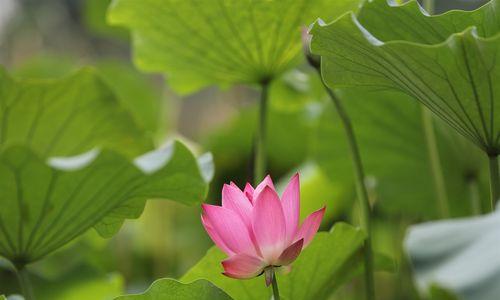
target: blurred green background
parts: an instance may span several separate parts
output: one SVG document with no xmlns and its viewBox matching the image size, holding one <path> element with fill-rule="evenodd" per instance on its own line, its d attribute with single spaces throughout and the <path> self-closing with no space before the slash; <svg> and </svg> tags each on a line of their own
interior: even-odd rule
<svg viewBox="0 0 500 300">
<path fill-rule="evenodd" d="M 55 78 L 63 76 L 85 65 L 94 66 L 125 107 L 132 111 L 136 121 L 149 131 L 159 146 L 169 137 L 176 136 L 188 143 L 198 153 L 209 151 L 213 153 L 216 171 L 207 202 L 218 203 L 222 184 L 231 180 L 242 186 L 251 179 L 253 134 L 255 125 L 258 91 L 241 85 L 227 90 L 210 88 L 189 96 L 182 97 L 172 92 L 161 76 L 145 75 L 136 70 L 130 61 L 131 51 L 128 32 L 121 28 L 107 26 L 104 19 L 109 0 L 0 0 L 0 64 L 4 66 L 15 76 L 21 78 Z M 33 265 L 35 289 L 39 299 L 107 299 L 125 292 L 138 292 L 148 287 L 153 280 L 164 277 L 179 278 L 201 258 L 212 244 L 201 225 L 199 217 L 199 207 L 188 207 L 171 202 L 158 202 L 149 201 L 140 219 L 127 221 L 119 234 L 109 240 L 102 239 L 92 230 L 46 259 Z M 307 66 L 286 73 L 271 86 L 271 104 L 269 118 L 269 169 L 276 182 L 287 181 L 294 171 L 300 170 L 302 177 L 302 217 L 326 203 L 328 207 L 323 228 L 327 230 L 335 221 L 355 219 L 354 190 L 353 186 L 331 176 L 328 170 L 337 168 L 336 162 L 329 162 L 329 148 L 320 142 L 336 132 L 322 125 L 330 120 L 331 109 L 316 75 Z M 418 203 L 405 213 L 398 199 L 375 208 L 375 250 L 394 259 L 398 273 L 381 273 L 377 276 L 379 299 L 408 299 L 415 296 L 412 291 L 409 268 L 401 251 L 401 242 L 406 226 L 420 220 L 435 217 L 436 213 L 427 203 Z M 487 1 L 436 0 L 436 12 L 455 8 L 471 9 Z M 6 269 L 0 268 L 0 292 L 7 294 L 19 292 L 14 276 Z M 338 292 L 336 298 L 356 297 L 356 285 L 355 281 Z M 452 207 L 452 215 L 462 215 L 470 212 L 468 207 L 458 204 Z M 347 160 L 345 153 L 340 159 Z"/>
</svg>

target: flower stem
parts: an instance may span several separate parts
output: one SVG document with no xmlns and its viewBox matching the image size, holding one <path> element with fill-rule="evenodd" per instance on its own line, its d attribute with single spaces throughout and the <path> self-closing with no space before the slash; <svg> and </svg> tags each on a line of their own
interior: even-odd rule
<svg viewBox="0 0 500 300">
<path fill-rule="evenodd" d="M 437 196 L 438 209 L 442 218 L 448 218 L 450 214 L 449 211 L 448 199 L 444 177 L 436 138 L 432 114 L 427 108 L 422 105 L 421 106 L 422 121 L 427 148 L 430 161 L 432 175 Z"/>
<path fill-rule="evenodd" d="M 490 196 L 491 204 L 491 211 L 493 211 L 495 207 L 495 205 L 500 195 L 500 183 L 499 174 L 498 155 L 492 154 L 494 155 L 489 155 L 489 159 L 490 181 L 490 192 L 491 198 Z"/>
<path fill-rule="evenodd" d="M 19 267 L 21 268 L 16 268 L 15 272 L 19 283 L 20 288 L 25 300 L 33 300 L 35 299 L 32 286 L 27 269 L 24 267 Z"/>
<path fill-rule="evenodd" d="M 433 178 L 437 196 L 438 209 L 442 218 L 447 218 L 450 216 L 447 192 L 440 158 L 437 143 L 432 115 L 432 113 L 425 107 L 421 104 L 422 114 L 422 122 L 424 127 L 424 131 L 431 167 L 432 176 Z M 423 0 L 423 7 L 430 15 L 434 14 L 435 6 L 434 0 Z"/>
<path fill-rule="evenodd" d="M 320 76 L 323 84 L 326 90 L 334 104 L 337 112 L 342 122 L 345 131 L 351 154 L 354 167 L 354 171 L 356 179 L 357 194 L 361 211 L 361 227 L 365 230 L 367 237 L 364 243 L 364 257 L 365 277 L 366 299 L 371 300 L 375 299 L 373 260 L 373 254 L 371 242 L 372 237 L 371 226 L 371 209 L 365 183 L 365 177 L 362 162 L 354 132 L 350 119 L 341 102 L 336 95 L 334 91 L 327 86 L 322 77 L 320 72 Z"/>
<path fill-rule="evenodd" d="M 274 273 L 274 269 L 272 272 L 272 281 L 273 299 L 276 300 L 280 300 L 280 296 L 279 292 L 278 285 L 275 272 Z"/>
<path fill-rule="evenodd" d="M 267 166 L 266 160 L 267 160 L 266 138 L 267 122 L 267 113 L 269 86 L 269 81 L 266 80 L 261 82 L 261 95 L 259 105 L 259 113 L 258 126 L 256 136 L 256 142 L 254 162 L 254 184 L 256 185 L 264 178 Z"/>
</svg>

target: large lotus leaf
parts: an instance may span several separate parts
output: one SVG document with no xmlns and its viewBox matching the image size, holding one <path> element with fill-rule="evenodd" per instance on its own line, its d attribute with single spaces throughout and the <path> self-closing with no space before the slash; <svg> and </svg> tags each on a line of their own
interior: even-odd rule
<svg viewBox="0 0 500 300">
<path fill-rule="evenodd" d="M 286 299 L 292 300 L 307 299 L 325 299 L 331 294 L 343 283 L 352 277 L 353 273 L 357 271 L 362 258 L 358 254 L 363 244 L 364 234 L 361 230 L 339 222 L 330 233 L 318 233 L 311 244 L 301 253 L 299 257 L 292 265 L 292 271 L 288 274 L 278 274 L 278 281 L 281 295 Z M 221 262 L 226 255 L 214 247 L 207 252 L 206 256 L 183 277 L 182 281 L 187 282 L 199 278 L 206 278 L 221 288 L 235 299 L 269 299 L 271 291 L 265 285 L 263 276 L 248 280 L 236 280 L 223 276 Z"/>
<path fill-rule="evenodd" d="M 108 150 L 93 150 L 79 156 L 68 158 L 51 158 L 47 161 L 26 147 L 18 146 L 9 147 L 0 151 L 0 255 L 17 264 L 23 264 L 35 261 L 57 249 L 92 227 L 96 228 L 102 236 L 110 236 L 118 230 L 125 218 L 137 218 L 143 210 L 145 199 L 158 198 L 169 199 L 189 204 L 203 200 L 208 186 L 202 177 L 196 160 L 188 149 L 182 144 L 177 142 L 165 148 L 148 153 L 137 158 L 132 163 L 124 157 Z"/>
<path fill-rule="evenodd" d="M 500 78 L 500 68 L 496 58 L 500 51 L 500 25 L 499 0 L 494 0 L 474 12 L 452 11 L 445 14 L 431 17 L 426 15 L 420 10 L 416 1 L 412 1 L 400 7 L 390 7 L 385 0 L 366 1 L 357 18 L 353 13 L 346 14 L 329 25 L 315 25 L 311 31 L 313 35 L 311 47 L 313 52 L 322 56 L 322 74 L 328 85 L 333 88 L 351 86 L 369 86 L 384 87 L 399 90 L 420 101 L 460 133 L 489 154 L 500 153 L 500 118 L 495 117 L 500 109 L 498 97 L 500 88 L 496 83 Z"/>
<path fill-rule="evenodd" d="M 182 283 L 173 279 L 161 279 L 154 282 L 151 286 L 145 293 L 136 295 L 128 295 L 115 298 L 115 300 L 161 300 L 165 299 L 174 300 L 190 300 L 194 299 L 201 300 L 229 300 L 233 299 L 222 290 L 207 280 L 202 279 L 189 283 Z"/>
<path fill-rule="evenodd" d="M 353 0 L 339 0 L 335 1 L 321 0 L 219 0 L 211 1 L 189 0 L 119 0 L 112 3 L 108 15 L 108 21 L 114 24 L 126 26 L 132 30 L 135 63 L 142 69 L 147 71 L 168 73 L 172 85 L 178 92 L 189 92 L 211 84 L 226 85 L 237 83 L 258 83 L 272 78 L 296 64 L 301 58 L 302 47 L 300 37 L 301 26 L 307 26 L 319 16 L 332 20 L 341 14 L 357 8 L 359 1 Z"/>
<path fill-rule="evenodd" d="M 142 74 L 138 71 L 129 63 L 117 60 L 105 59 L 96 62 L 95 67 L 100 77 L 114 93 L 118 101 L 130 114 L 139 127 L 145 131 L 150 136 L 157 137 L 163 135 L 166 128 L 166 124 L 164 109 L 162 105 L 161 88 L 149 79 L 146 75 Z M 48 54 L 38 56 L 23 62 L 23 64 L 15 69 L 13 75 L 22 78 L 31 78 L 50 79 L 63 77 L 79 68 L 81 63 L 74 57 L 66 57 L 56 56 Z"/>
<path fill-rule="evenodd" d="M 414 277 L 418 288 L 424 296 L 436 285 L 457 294 L 459 299 L 470 300 L 496 300 L 500 292 L 500 259 L 498 252 L 500 245 L 500 206 L 495 211 L 487 215 L 469 218 L 444 220 L 419 224 L 410 227 L 405 240 L 405 247 L 414 268 Z"/>
<path fill-rule="evenodd" d="M 96 67 L 104 82 L 113 90 L 123 107 L 132 114 L 134 121 L 150 136 L 156 136 L 165 133 L 165 118 L 161 115 L 167 115 L 161 103 L 161 91 L 150 82 L 147 77 L 140 73 L 131 65 L 118 61 L 109 60 L 97 62 Z"/>
<path fill-rule="evenodd" d="M 92 69 L 83 69 L 73 75 L 57 80 L 17 80 L 10 78 L 4 70 L 0 68 L 0 150 L 13 145 L 24 145 L 30 147 L 41 157 L 75 155 L 91 149 L 96 146 L 101 146 L 115 150 L 129 157 L 133 157 L 151 149 L 152 144 L 132 118 L 129 112 L 124 109 L 110 90 Z"/>
<path fill-rule="evenodd" d="M 371 196 L 384 212 L 431 218 L 439 216 L 440 209 L 436 199 L 436 189 L 431 170 L 422 120 L 422 109 L 417 102 L 411 101 L 410 97 L 396 92 L 354 88 L 336 91 L 351 119 L 359 146 Z M 481 182 L 481 177 L 486 161 L 479 150 L 472 146 L 463 138 L 443 126 L 437 126 L 441 167 L 445 181 L 448 205 L 452 215 L 461 215 L 470 213 L 468 182 L 474 180 L 480 190 L 486 193 L 487 189 Z M 324 110 L 318 129 L 314 156 L 319 165 L 334 182 L 354 187 L 353 168 L 344 130 L 339 118 L 333 108 Z M 468 153 L 467 158 L 454 153 Z"/>
</svg>

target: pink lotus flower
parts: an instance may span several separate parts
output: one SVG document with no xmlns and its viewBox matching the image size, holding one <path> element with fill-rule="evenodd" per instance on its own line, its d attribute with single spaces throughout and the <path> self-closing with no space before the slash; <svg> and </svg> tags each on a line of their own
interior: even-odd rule
<svg viewBox="0 0 500 300">
<path fill-rule="evenodd" d="M 289 183 L 280 200 L 269 175 L 254 189 L 248 182 L 243 192 L 233 182 L 229 185 L 225 184 L 222 191 L 222 206 L 203 204 L 202 222 L 207 232 L 215 244 L 230 257 L 222 263 L 225 276 L 240 279 L 246 279 L 260 275 L 267 267 L 286 266 L 292 263 L 300 253 L 311 241 L 318 230 L 325 211 L 325 207 L 313 213 L 306 218 L 303 224 L 299 226 L 300 198 L 299 175 L 295 174 Z"/>
</svg>

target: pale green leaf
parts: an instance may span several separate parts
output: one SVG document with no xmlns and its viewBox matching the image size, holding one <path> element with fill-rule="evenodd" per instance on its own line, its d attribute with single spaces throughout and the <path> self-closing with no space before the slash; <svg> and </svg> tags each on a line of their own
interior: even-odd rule
<svg viewBox="0 0 500 300">
<path fill-rule="evenodd" d="M 164 137 L 165 130 L 167 129 L 165 108 L 162 102 L 161 88 L 157 85 L 146 75 L 140 73 L 128 63 L 122 61 L 110 59 L 98 60 L 95 65 L 96 72 L 103 81 L 115 95 L 121 106 L 129 112 L 132 118 L 143 131 L 145 131 L 148 137 Z M 50 79 L 63 77 L 77 69 L 80 63 L 75 57 L 63 57 L 49 54 L 37 56 L 24 62 L 20 67 L 16 68 L 14 75 L 21 78 L 31 78 Z"/>
<path fill-rule="evenodd" d="M 420 101 L 456 130 L 489 154 L 500 153 L 500 120 L 497 116 L 500 110 L 498 97 L 500 87 L 496 84 L 500 79 L 500 68 L 496 58 L 500 51 L 500 25 L 499 0 L 493 0 L 478 10 L 470 12 L 460 11 L 451 11 L 445 14 L 429 17 L 420 10 L 416 1 L 412 1 L 400 7 L 390 7 L 385 0 L 365 1 L 358 17 L 353 14 L 347 14 L 328 25 L 316 24 L 311 32 L 313 36 L 311 48 L 313 52 L 322 56 L 322 70 L 323 76 L 329 86 L 335 88 L 350 86 L 371 86 L 397 89 Z"/>
<path fill-rule="evenodd" d="M 166 126 L 165 115 L 167 115 L 161 101 L 161 91 L 143 75 L 130 65 L 118 61 L 109 60 L 97 62 L 96 67 L 104 82 L 113 90 L 123 107 L 132 114 L 134 121 L 146 132 L 148 136 L 155 137 L 159 134 L 164 134 L 164 132 L 157 132 L 160 130 L 164 131 Z"/>
<path fill-rule="evenodd" d="M 109 23 L 125 26 L 131 29 L 134 43 L 134 61 L 144 71 L 160 72 L 168 74 L 172 86 L 179 92 L 189 92 L 205 86 L 215 84 L 224 86 L 239 83 L 247 83 L 254 84 L 271 79 L 297 64 L 301 58 L 301 26 L 307 26 L 319 17 L 332 20 L 344 12 L 357 9 L 359 1 L 351 0 L 330 1 L 326 0 L 220 0 L 211 1 L 189 0 L 119 0 L 112 3 L 108 15 Z"/>
<path fill-rule="evenodd" d="M 292 271 L 288 274 L 278 274 L 278 280 L 281 295 L 286 299 L 292 300 L 307 299 L 323 299 L 334 292 L 345 280 L 349 279 L 356 270 L 362 256 L 357 255 L 363 244 L 364 238 L 362 231 L 346 224 L 338 223 L 330 233 L 323 232 L 317 234 L 312 243 L 302 252 L 297 260 L 292 264 Z M 236 280 L 223 276 L 220 262 L 225 259 L 225 255 L 214 246 L 207 253 L 205 257 L 182 278 L 183 283 L 199 278 L 206 278 L 221 288 L 235 299 L 269 299 L 271 291 L 266 287 L 263 276 L 248 280 Z"/>
<path fill-rule="evenodd" d="M 190 300 L 194 299 L 199 300 L 231 300 L 232 298 L 223 291 L 209 281 L 202 279 L 194 281 L 190 283 L 182 283 L 172 279 L 161 279 L 154 282 L 151 286 L 145 293 L 136 295 L 128 295 L 115 298 L 115 300 Z"/>
<path fill-rule="evenodd" d="M 98 146 L 102 146 L 116 151 L 131 157 L 141 154 L 152 148 L 152 141 L 145 136 L 143 131 L 134 121 L 130 113 L 123 108 L 112 92 L 92 69 L 83 69 L 72 75 L 58 80 L 16 80 L 9 77 L 5 71 L 0 68 L 0 149 L 4 149 L 13 145 L 24 145 L 30 147 L 39 155 L 43 157 L 76 155 Z"/>
</svg>

